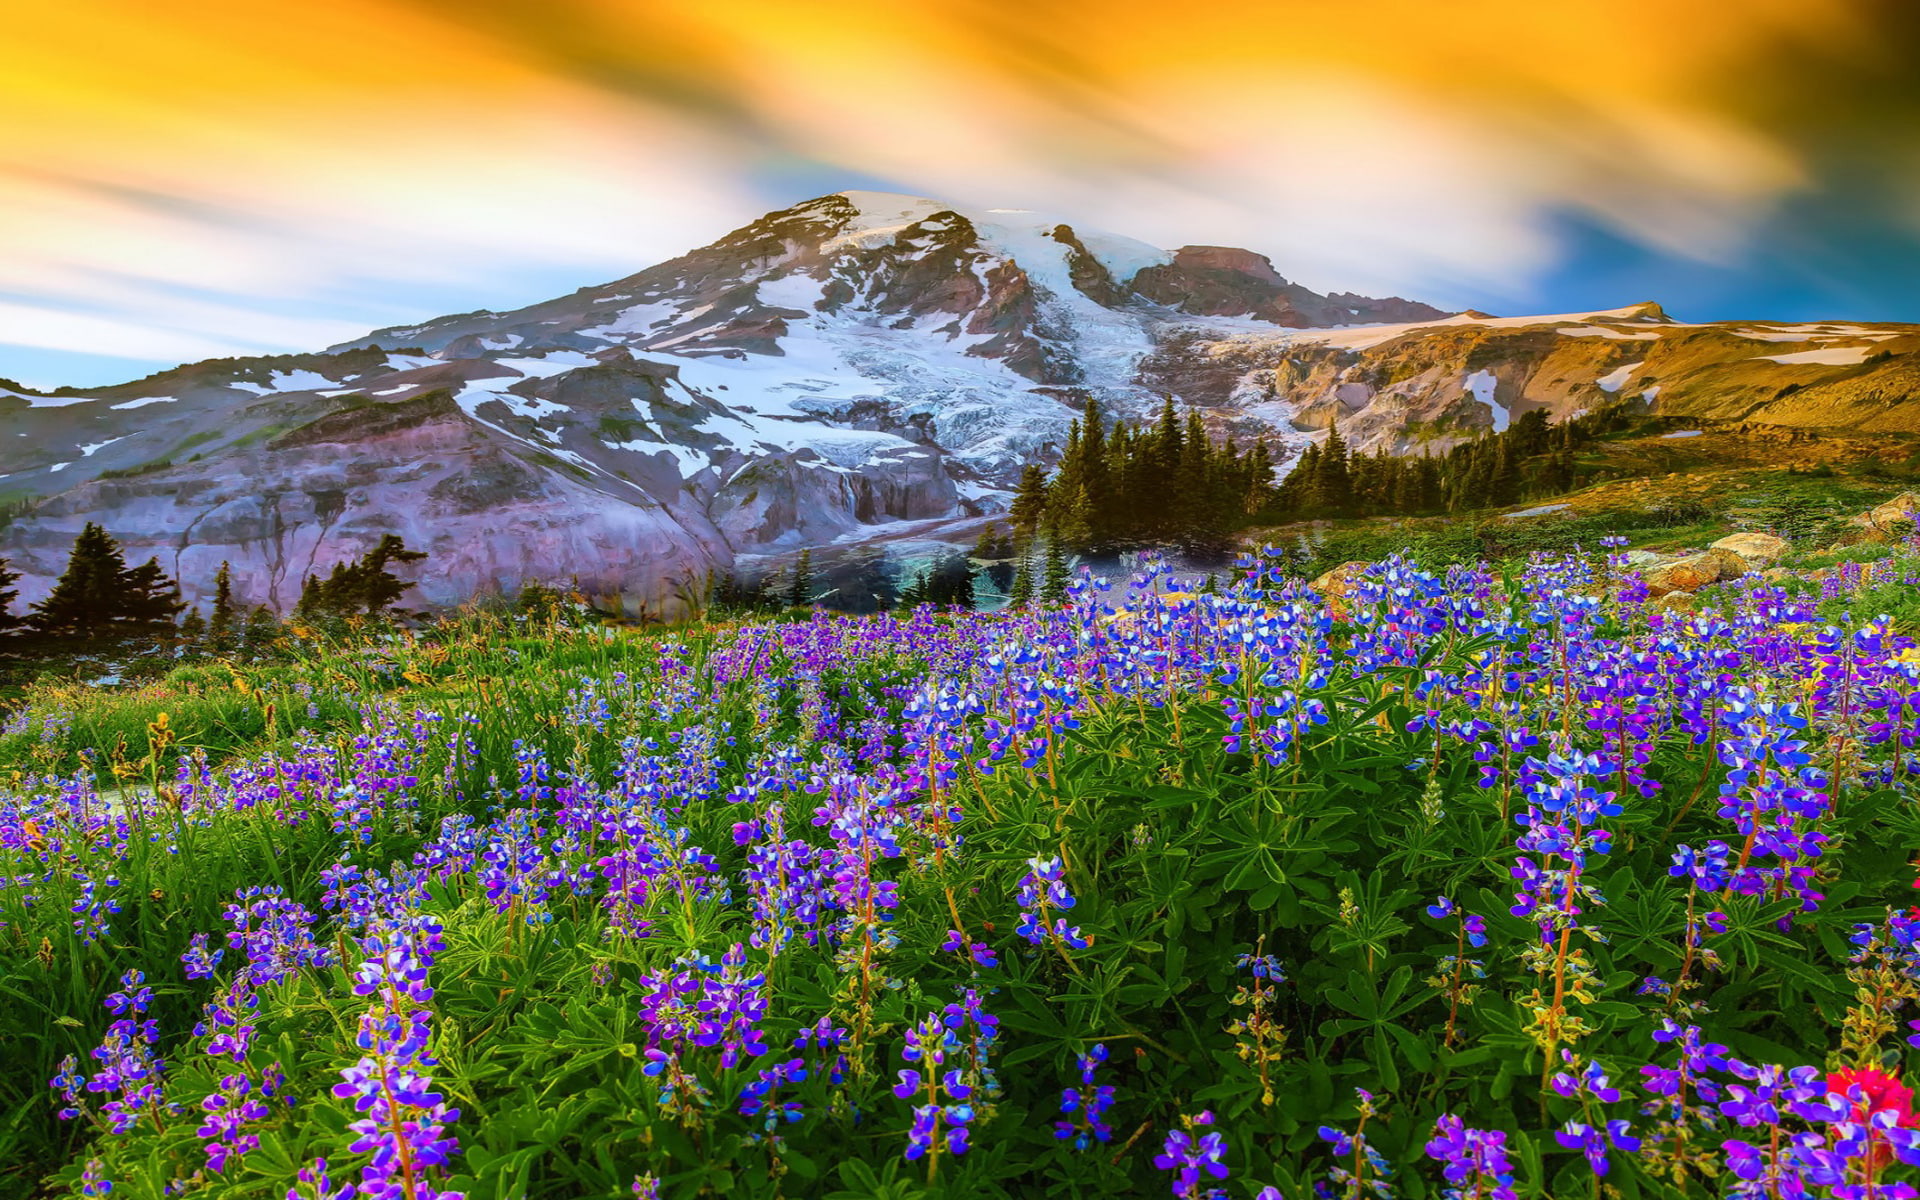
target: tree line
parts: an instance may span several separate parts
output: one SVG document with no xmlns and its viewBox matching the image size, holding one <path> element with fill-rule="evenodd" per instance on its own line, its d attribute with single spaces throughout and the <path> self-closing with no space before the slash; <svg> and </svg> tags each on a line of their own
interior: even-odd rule
<svg viewBox="0 0 1920 1200">
<path fill-rule="evenodd" d="M 1139 428 L 1120 421 L 1109 426 L 1094 399 L 1069 429 L 1068 443 L 1055 471 L 1030 463 L 1024 470 L 1009 513 L 1016 543 L 1059 542 L 1075 554 L 1098 554 L 1145 546 L 1172 546 L 1195 551 L 1222 551 L 1240 529 L 1311 519 L 1465 513 L 1563 493 L 1578 485 L 1576 450 L 1632 422 L 1626 405 L 1612 405 L 1556 425 L 1540 409 L 1520 415 L 1505 428 L 1459 443 L 1440 454 L 1396 455 L 1383 448 L 1370 455 L 1352 451 L 1335 421 L 1324 439 L 1308 445 L 1283 480 L 1274 481 L 1274 459 L 1262 440 L 1243 448 L 1230 436 L 1216 445 L 1195 410 L 1180 418 L 1169 396 L 1155 422 Z"/>
<path fill-rule="evenodd" d="M 69 653 L 119 650 L 141 646 L 192 646 L 222 653 L 270 642 L 282 633 L 280 615 L 263 604 L 247 610 L 236 601 L 231 565 L 223 561 L 212 581 L 212 597 L 206 613 L 184 601 L 179 581 L 165 571 L 157 557 L 129 566 L 122 545 L 101 526 L 89 521 L 75 539 L 65 569 L 46 596 L 16 614 L 19 574 L 6 559 L 0 559 L 0 636 L 14 650 Z M 407 549 L 402 539 L 389 533 L 360 558 L 337 564 L 326 577 L 308 576 L 293 615 L 310 621 L 379 616 L 415 585 L 391 574 L 390 565 L 424 560 L 426 553 Z"/>
</svg>

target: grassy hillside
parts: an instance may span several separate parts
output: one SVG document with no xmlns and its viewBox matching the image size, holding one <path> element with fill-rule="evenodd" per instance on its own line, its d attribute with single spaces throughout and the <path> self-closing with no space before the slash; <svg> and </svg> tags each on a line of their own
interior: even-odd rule
<svg viewBox="0 0 1920 1200">
<path fill-rule="evenodd" d="M 1213 1195 L 1393 1194 L 1715 1196 L 1756 1168 L 1807 1181 L 1813 1195 L 1896 1195 L 1920 1159 L 1898 1075 L 1920 982 L 1906 910 L 1920 830 L 1907 745 L 1920 742 L 1920 648 L 1871 617 L 1878 596 L 1911 587 L 1920 559 L 1897 545 L 1874 563 L 1705 590 L 1696 614 L 1647 606 L 1620 558 L 1538 558 L 1522 569 L 1375 567 L 1337 606 L 1250 561 L 1221 596 L 1085 584 L 1069 606 L 1009 614 L 836 618 L 642 632 L 560 620 L 465 618 L 403 636 L 294 640 L 281 662 L 197 664 L 122 690 L 37 685 L 0 737 L 0 872 L 1 1172 L 10 1193 L 245 1196 L 463 1193 L 472 1197 Z"/>
</svg>

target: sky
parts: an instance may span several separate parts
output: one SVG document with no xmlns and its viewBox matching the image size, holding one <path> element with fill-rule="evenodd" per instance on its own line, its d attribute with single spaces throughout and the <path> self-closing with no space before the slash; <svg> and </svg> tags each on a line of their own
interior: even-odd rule
<svg viewBox="0 0 1920 1200">
<path fill-rule="evenodd" d="M 1282 274 L 1308 285 L 1504 313 L 1580 311 L 1656 299 L 1682 319 L 1920 319 L 1920 4 L 1907 0 L 1290 0 L 1167 5 L 1163 0 L 342 0 L 283 6 L 248 0 L 0 0 L 0 377 L 37 387 L 114 383 L 197 358 L 307 350 L 442 313 L 510 308 L 632 273 L 788 204 L 848 187 L 907 192 L 963 204 L 1033 209 L 1161 245 L 1234 244 L 1269 254 Z"/>
</svg>

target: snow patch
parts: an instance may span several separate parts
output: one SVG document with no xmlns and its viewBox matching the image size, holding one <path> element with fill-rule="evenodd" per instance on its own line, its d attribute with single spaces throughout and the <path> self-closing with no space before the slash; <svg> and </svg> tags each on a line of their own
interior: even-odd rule
<svg viewBox="0 0 1920 1200">
<path fill-rule="evenodd" d="M 97 451 L 125 439 L 126 434 L 100 443 L 88 444 L 79 446 L 83 457 L 90 457 Z"/>
<path fill-rule="evenodd" d="M 1663 439 L 1681 439 L 1701 436 L 1704 431 L 1698 430 L 1685 430 L 1681 431 L 1675 431 L 1659 435 Z"/>
<path fill-rule="evenodd" d="M 1557 331 L 1560 335 L 1578 337 L 1599 337 L 1615 340 L 1658 340 L 1661 334 L 1650 331 L 1625 331 L 1609 327 L 1587 324 L 1560 327 Z"/>
<path fill-rule="evenodd" d="M 261 395 L 272 393 L 307 391 L 330 388 L 337 382 L 308 369 L 297 369 L 290 372 L 275 371 L 271 373 L 267 384 L 263 385 L 237 380 L 229 382 L 227 386 Z"/>
<path fill-rule="evenodd" d="M 501 358 L 493 360 L 499 365 L 514 370 L 527 377 L 546 378 L 562 374 L 578 368 L 599 365 L 598 361 L 579 351 L 558 350 L 536 358 Z"/>
<path fill-rule="evenodd" d="M 1645 364 L 1643 360 L 1622 365 L 1606 375 L 1596 379 L 1597 386 L 1610 393 L 1618 393 L 1633 372 Z"/>
<path fill-rule="evenodd" d="M 1815 365 L 1844 366 L 1857 365 L 1863 362 L 1873 348 L 1864 346 L 1829 347 L 1776 356 L 1760 356 L 1777 363 L 1789 365 Z"/>
<path fill-rule="evenodd" d="M 1496 402 L 1495 397 L 1498 380 L 1492 372 L 1482 369 L 1467 376 L 1461 387 L 1474 395 L 1475 399 L 1488 407 L 1492 416 L 1494 431 L 1503 432 L 1510 426 L 1511 412 L 1504 406 Z"/>
<path fill-rule="evenodd" d="M 114 410 L 131 410 L 159 403 L 173 403 L 178 401 L 178 397 L 168 396 L 154 396 L 138 398 L 111 405 L 110 408 Z"/>
</svg>

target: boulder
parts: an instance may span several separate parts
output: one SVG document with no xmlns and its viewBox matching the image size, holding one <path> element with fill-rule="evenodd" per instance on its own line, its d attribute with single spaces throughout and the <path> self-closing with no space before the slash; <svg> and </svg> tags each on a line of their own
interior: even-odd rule
<svg viewBox="0 0 1920 1200">
<path fill-rule="evenodd" d="M 1680 612 L 1693 610 L 1696 599 L 1694 593 L 1687 591 L 1671 591 L 1652 601 L 1651 607 L 1657 610 Z"/>
<path fill-rule="evenodd" d="M 1641 570 L 1665 565 L 1673 560 L 1673 556 L 1658 553 L 1641 549 L 1633 549 L 1626 552 L 1625 563 L 1630 569 Z"/>
<path fill-rule="evenodd" d="M 1364 561 L 1348 561 L 1312 580 L 1309 586 L 1326 600 L 1335 619 L 1344 619 L 1347 614 L 1345 600 L 1354 585 L 1372 564 Z"/>
<path fill-rule="evenodd" d="M 1687 556 L 1647 571 L 1645 580 L 1650 598 L 1658 598 L 1674 592 L 1695 592 L 1700 588 L 1720 580 L 1728 566 L 1721 556 L 1711 552 Z M 1736 560 L 1737 556 L 1725 555 Z M 1740 569 L 1744 573 L 1744 564 Z"/>
<path fill-rule="evenodd" d="M 1740 557 L 1748 569 L 1761 569 L 1774 566 L 1788 551 L 1790 547 L 1786 540 L 1764 533 L 1749 532 L 1733 534 L 1713 543 L 1710 549 L 1729 552 Z"/>
<path fill-rule="evenodd" d="M 1719 565 L 1718 581 L 1737 579 L 1747 574 L 1751 568 L 1747 560 L 1736 552 L 1715 547 L 1704 552 L 1704 556 L 1713 558 Z"/>
<path fill-rule="evenodd" d="M 1865 515 L 1869 524 L 1881 533 L 1897 536 L 1910 536 L 1920 524 L 1920 495 L 1907 491 L 1870 510 Z"/>
</svg>

